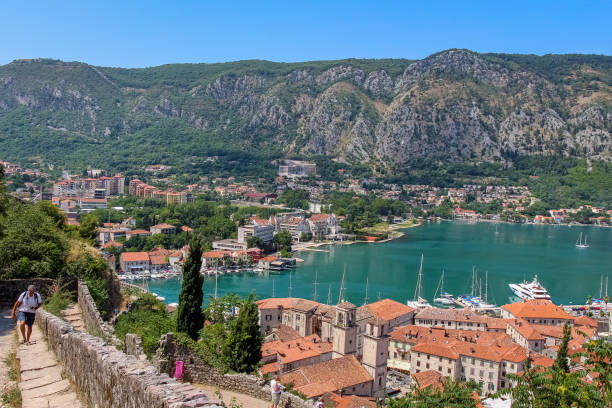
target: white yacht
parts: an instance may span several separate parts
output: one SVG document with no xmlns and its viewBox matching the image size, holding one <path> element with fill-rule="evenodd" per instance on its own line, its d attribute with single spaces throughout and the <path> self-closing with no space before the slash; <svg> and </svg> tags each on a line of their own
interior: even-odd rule
<svg viewBox="0 0 612 408">
<path fill-rule="evenodd" d="M 537 279 L 537 275 L 536 275 L 531 283 L 524 281 L 523 283 L 515 284 L 509 284 L 510 289 L 512 290 L 515 295 L 521 299 L 526 300 L 541 299 L 550 300 L 550 297 L 545 288 L 539 283 Z"/>
<path fill-rule="evenodd" d="M 418 309 L 427 307 L 431 307 L 427 300 L 421 297 L 422 285 L 423 263 L 423 255 L 422 253 L 420 267 L 414 296 L 412 301 L 408 301 L 407 304 L 409 306 Z"/>
</svg>

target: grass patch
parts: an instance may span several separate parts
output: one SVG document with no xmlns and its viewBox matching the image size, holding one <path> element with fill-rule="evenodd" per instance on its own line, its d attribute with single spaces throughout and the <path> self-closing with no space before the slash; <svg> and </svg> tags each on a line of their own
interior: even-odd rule
<svg viewBox="0 0 612 408">
<path fill-rule="evenodd" d="M 22 408 L 22 399 L 20 391 L 17 385 L 16 385 L 1 396 L 0 399 L 3 405 L 12 408 Z"/>
<path fill-rule="evenodd" d="M 65 290 L 60 288 L 54 292 L 51 296 L 47 298 L 43 304 L 45 310 L 63 319 L 62 311 L 66 309 L 73 301 L 74 297 L 74 293 Z"/>
<path fill-rule="evenodd" d="M 14 408 L 20 408 L 22 405 L 22 400 L 20 391 L 17 384 L 20 380 L 20 370 L 19 361 L 16 356 L 16 352 L 10 352 L 4 360 L 4 362 L 7 366 L 9 368 L 8 372 L 8 376 L 9 380 L 15 382 L 15 385 L 10 389 L 0 396 L 0 400 L 3 406 Z"/>
</svg>

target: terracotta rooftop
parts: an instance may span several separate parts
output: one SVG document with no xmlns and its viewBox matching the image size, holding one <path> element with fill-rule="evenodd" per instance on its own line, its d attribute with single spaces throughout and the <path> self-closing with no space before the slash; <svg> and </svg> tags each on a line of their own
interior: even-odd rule
<svg viewBox="0 0 612 408">
<path fill-rule="evenodd" d="M 119 242 L 113 241 L 111 241 L 103 245 L 104 250 L 105 249 L 111 247 L 119 248 L 124 246 L 123 245 L 123 244 Z"/>
<path fill-rule="evenodd" d="M 574 324 L 576 326 L 580 326 L 591 327 L 597 329 L 598 325 L 597 321 L 589 317 L 585 316 L 581 316 L 576 318 L 575 317 Z"/>
<path fill-rule="evenodd" d="M 443 390 L 443 376 L 436 371 L 432 370 L 428 370 L 426 371 L 419 372 L 410 375 L 415 380 L 418 385 L 419 389 L 424 389 L 430 386 L 434 389 Z"/>
<path fill-rule="evenodd" d="M 415 315 L 415 319 L 446 321 L 453 321 L 479 323 L 486 324 L 488 320 L 488 318 L 473 311 L 468 309 L 445 309 L 432 307 L 428 307 L 421 310 Z"/>
<path fill-rule="evenodd" d="M 355 305 L 350 302 L 346 301 L 344 301 L 337 305 L 338 308 L 348 309 L 352 309 L 355 308 Z"/>
<path fill-rule="evenodd" d="M 281 341 L 287 341 L 294 340 L 300 337 L 299 333 L 296 330 L 289 326 L 284 324 L 279 324 L 278 326 L 272 329 L 273 334 Z"/>
<path fill-rule="evenodd" d="M 230 251 L 220 250 L 215 250 L 211 251 L 205 252 L 202 254 L 202 258 L 209 259 L 213 259 L 222 258 L 226 256 L 230 256 L 231 252 Z"/>
<path fill-rule="evenodd" d="M 263 299 L 256 302 L 260 310 L 261 309 L 275 309 L 281 307 L 284 309 L 295 309 L 305 311 L 309 311 L 318 307 L 322 305 L 320 303 L 305 299 L 297 298 L 266 298 L 268 299 Z"/>
<path fill-rule="evenodd" d="M 541 334 L 530 324 L 526 320 L 522 319 L 517 319 L 508 323 L 508 324 L 516 330 L 523 337 L 528 340 L 544 340 Z"/>
<path fill-rule="evenodd" d="M 502 308 L 512 314 L 516 318 L 541 319 L 561 319 L 573 321 L 575 318 L 558 306 L 554 305 L 550 300 L 531 300 L 530 301 L 520 302 L 503 305 Z"/>
<path fill-rule="evenodd" d="M 329 214 L 313 214 L 309 219 L 310 221 L 315 222 L 321 222 L 325 221 L 332 216 Z"/>
<path fill-rule="evenodd" d="M 353 395 L 341 396 L 335 393 L 331 393 L 323 396 L 323 402 L 325 407 L 342 408 L 376 408 L 377 406 L 375 401 L 371 398 Z"/>
<path fill-rule="evenodd" d="M 149 256 L 147 252 L 123 252 L 121 255 L 121 259 L 125 262 L 148 262 L 149 260 Z"/>
<path fill-rule="evenodd" d="M 152 265 L 167 265 L 168 263 L 166 260 L 166 256 L 162 255 L 150 255 L 149 257 Z"/>
<path fill-rule="evenodd" d="M 280 340 L 264 343 L 261 348 L 262 352 L 262 357 L 267 357 L 273 355 L 277 355 L 277 360 L 283 364 L 287 364 L 321 355 L 327 353 L 331 353 L 333 347 L 331 342 L 323 342 L 316 334 L 287 341 L 280 341 Z"/>
<path fill-rule="evenodd" d="M 166 223 L 162 223 L 150 227 L 151 230 L 156 229 L 166 229 L 175 228 L 175 226 Z"/>
<path fill-rule="evenodd" d="M 305 394 L 307 398 L 317 397 L 329 392 L 333 392 L 364 383 L 371 382 L 372 378 L 353 355 L 348 355 L 342 357 L 311 365 L 305 366 L 280 376 L 280 381 L 284 384 L 293 383 L 295 390 Z"/>
<path fill-rule="evenodd" d="M 416 309 L 410 307 L 402 303 L 389 299 L 384 299 L 379 301 L 359 307 L 358 313 L 365 317 L 366 313 L 362 313 L 366 310 L 376 317 L 389 321 L 394 319 L 414 312 Z"/>
</svg>

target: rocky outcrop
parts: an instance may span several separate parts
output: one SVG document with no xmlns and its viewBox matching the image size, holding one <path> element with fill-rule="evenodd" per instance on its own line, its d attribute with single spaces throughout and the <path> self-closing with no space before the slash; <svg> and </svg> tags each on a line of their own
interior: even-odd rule
<svg viewBox="0 0 612 408">
<path fill-rule="evenodd" d="M 227 67 L 202 65 L 161 67 L 135 71 L 93 67 L 84 64 L 42 60 L 13 63 L 0 68 L 0 122 L 9 124 L 0 135 L 0 150 L 15 146 L 15 139 L 31 155 L 50 155 L 46 138 L 61 144 L 66 142 L 66 133 L 75 136 L 67 144 L 72 150 L 79 142 L 82 151 L 93 151 L 112 160 L 125 160 L 125 153 L 112 155 L 117 138 L 123 146 L 142 147 L 143 134 L 153 143 L 175 142 L 155 159 L 173 160 L 183 146 L 226 146 L 232 150 L 255 152 L 267 151 L 314 155 L 328 155 L 348 162 L 399 165 L 426 158 L 449 160 L 511 160 L 515 155 L 556 154 L 593 158 L 612 157 L 612 94 L 607 78 L 611 76 L 612 57 L 517 56 L 480 54 L 465 50 L 447 50 L 419 61 L 353 60 L 296 64 L 278 64 L 261 61 L 230 62 Z M 35 137 L 20 139 L 23 134 L 39 135 Z M 202 147 L 202 156 L 211 155 Z"/>
</svg>

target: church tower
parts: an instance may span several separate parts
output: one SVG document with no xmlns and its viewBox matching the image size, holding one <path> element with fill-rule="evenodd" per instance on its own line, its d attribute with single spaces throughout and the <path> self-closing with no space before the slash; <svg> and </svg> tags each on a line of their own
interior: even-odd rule
<svg viewBox="0 0 612 408">
<path fill-rule="evenodd" d="M 358 327 L 356 323 L 356 306 L 348 302 L 342 302 L 335 307 L 335 312 L 332 329 L 333 346 L 332 353 L 332 358 L 338 358 L 347 355 L 356 353 L 357 347 L 357 339 Z"/>
<path fill-rule="evenodd" d="M 386 389 L 388 348 L 389 346 L 389 338 L 384 333 L 388 322 L 378 318 L 373 318 L 366 323 L 366 329 L 363 335 L 363 355 L 361 363 L 364 368 L 373 377 L 373 382 L 372 395 L 378 397 L 384 397 Z"/>
</svg>

